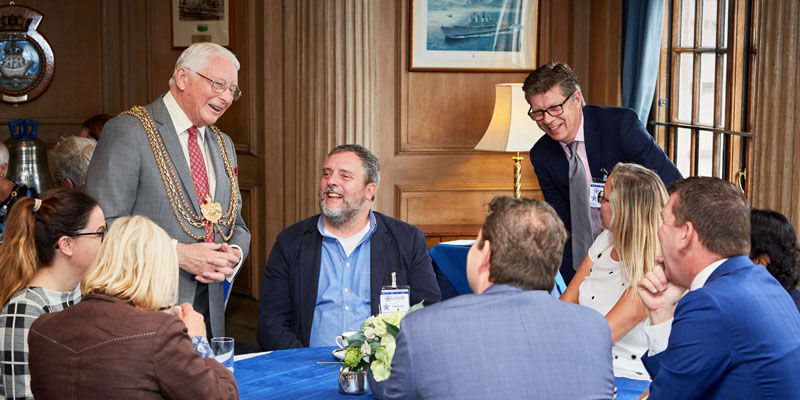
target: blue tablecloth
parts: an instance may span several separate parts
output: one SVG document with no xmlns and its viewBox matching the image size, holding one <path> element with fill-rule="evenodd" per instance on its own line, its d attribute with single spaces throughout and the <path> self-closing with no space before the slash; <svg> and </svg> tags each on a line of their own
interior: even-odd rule
<svg viewBox="0 0 800 400">
<path fill-rule="evenodd" d="M 466 260 L 469 246 L 457 245 L 439 244 L 428 250 L 431 255 L 440 285 L 443 300 L 461 294 L 467 294 L 472 293 L 467 280 L 466 273 Z M 555 279 L 555 285 L 553 289 L 552 294 L 557 297 L 566 290 L 566 285 L 559 271 Z M 447 278 L 444 283 L 442 277 Z"/>
<path fill-rule="evenodd" d="M 242 400 L 273 399 L 373 399 L 372 393 L 368 393 L 361 396 L 349 396 L 338 393 L 338 364 L 317 364 L 316 361 L 335 361 L 331 353 L 334 347 L 322 347 L 276 351 L 244 360 L 235 362 L 235 376 Z M 615 378 L 618 389 L 618 400 L 636 399 L 650 384 L 646 381 L 640 381 L 623 378 Z"/>
</svg>

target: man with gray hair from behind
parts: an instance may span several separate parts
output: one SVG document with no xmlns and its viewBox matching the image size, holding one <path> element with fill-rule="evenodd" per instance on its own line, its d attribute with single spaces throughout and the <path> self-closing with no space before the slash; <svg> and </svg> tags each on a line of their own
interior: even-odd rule
<svg viewBox="0 0 800 400">
<path fill-rule="evenodd" d="M 85 187 L 87 170 L 97 143 L 95 139 L 76 136 L 68 136 L 60 139 L 53 150 L 57 169 L 55 176 L 57 182 L 60 186 L 83 191 Z"/>
</svg>

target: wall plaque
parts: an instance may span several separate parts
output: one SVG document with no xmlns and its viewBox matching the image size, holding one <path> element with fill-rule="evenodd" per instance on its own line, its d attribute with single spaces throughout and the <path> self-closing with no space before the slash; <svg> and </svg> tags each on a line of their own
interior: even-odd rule
<svg viewBox="0 0 800 400">
<path fill-rule="evenodd" d="M 38 26 L 42 19 L 43 15 L 32 8 L 17 5 L 12 1 L 8 5 L 0 6 L 0 100 L 7 103 L 22 103 L 31 101 L 43 93 L 52 81 L 54 70 L 54 58 L 52 50 L 48 42 L 37 30 Z"/>
</svg>

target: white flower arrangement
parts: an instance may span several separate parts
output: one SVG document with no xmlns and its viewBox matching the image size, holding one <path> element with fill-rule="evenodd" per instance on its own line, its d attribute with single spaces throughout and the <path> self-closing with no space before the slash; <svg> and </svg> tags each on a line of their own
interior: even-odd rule
<svg viewBox="0 0 800 400">
<path fill-rule="evenodd" d="M 396 312 L 371 316 L 362 324 L 362 328 L 359 332 L 348 337 L 343 360 L 342 373 L 366 371 L 368 366 L 376 382 L 380 382 L 385 380 L 390 376 L 392 359 L 395 352 L 397 335 L 399 331 L 402 318 L 408 313 L 424 307 L 421 302 L 411 307 L 407 312 Z"/>
</svg>

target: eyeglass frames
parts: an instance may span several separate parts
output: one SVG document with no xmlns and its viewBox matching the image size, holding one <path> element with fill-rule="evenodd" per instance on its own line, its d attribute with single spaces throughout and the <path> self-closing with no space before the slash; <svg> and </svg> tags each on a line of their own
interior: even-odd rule
<svg viewBox="0 0 800 400">
<path fill-rule="evenodd" d="M 95 232 L 87 232 L 79 233 L 68 235 L 66 235 L 72 237 L 85 236 L 96 236 L 100 238 L 101 243 L 103 242 L 106 232 L 104 229 L 103 231 Z"/>
<path fill-rule="evenodd" d="M 571 98 L 572 98 L 575 92 L 573 92 L 560 104 L 549 107 L 545 110 L 533 110 L 531 105 L 528 112 L 528 116 L 535 121 L 539 121 L 544 119 L 544 112 L 554 117 L 563 114 L 563 105 Z"/>
<path fill-rule="evenodd" d="M 598 192 L 597 197 L 598 201 L 601 202 L 609 203 L 611 201 L 606 197 L 604 196 L 605 192 L 601 190 L 601 191 Z"/>
<path fill-rule="evenodd" d="M 189 69 L 192 72 L 204 78 L 210 82 L 212 87 L 213 91 L 218 94 L 222 94 L 226 89 L 230 92 L 234 101 L 239 99 L 242 93 L 241 89 L 236 85 L 230 85 L 223 81 L 218 81 L 210 78 L 198 72 L 193 71 Z"/>
</svg>

